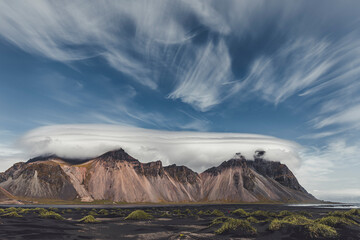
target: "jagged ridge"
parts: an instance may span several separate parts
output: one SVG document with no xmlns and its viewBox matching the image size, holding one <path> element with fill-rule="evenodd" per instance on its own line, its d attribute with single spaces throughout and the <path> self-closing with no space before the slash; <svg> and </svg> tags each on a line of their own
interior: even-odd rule
<svg viewBox="0 0 360 240">
<path fill-rule="evenodd" d="M 101 200 L 108 200 L 130 202 L 185 202 L 208 201 L 250 202 L 263 201 L 317 201 L 314 197 L 306 192 L 286 165 L 276 162 L 262 160 L 263 152 L 256 152 L 254 161 L 246 160 L 241 154 L 237 154 L 231 159 L 222 163 L 217 167 L 213 167 L 199 174 L 184 166 L 171 165 L 163 167 L 161 161 L 142 163 L 126 153 L 123 149 L 108 152 L 94 159 L 80 161 L 65 159 L 52 155 L 32 159 L 25 163 L 17 163 L 4 173 L 0 173 L 0 186 L 15 196 L 34 198 L 47 198 L 71 200 L 78 198 L 84 201 Z"/>
</svg>

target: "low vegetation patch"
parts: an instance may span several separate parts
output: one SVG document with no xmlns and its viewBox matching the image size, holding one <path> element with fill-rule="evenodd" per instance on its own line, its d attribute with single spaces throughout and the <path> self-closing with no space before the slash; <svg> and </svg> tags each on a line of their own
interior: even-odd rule
<svg viewBox="0 0 360 240">
<path fill-rule="evenodd" d="M 79 222 L 84 223 L 96 223 L 100 222 L 98 219 L 97 221 L 93 215 L 88 215 L 79 220 Z"/>
<path fill-rule="evenodd" d="M 317 220 L 318 223 L 327 225 L 333 227 L 341 225 L 359 225 L 359 224 L 352 220 L 343 216 L 328 216 Z"/>
<path fill-rule="evenodd" d="M 304 234 L 311 238 L 315 239 L 320 238 L 332 238 L 337 236 L 337 231 L 332 227 L 343 221 L 332 217 L 326 217 L 319 220 L 313 220 L 301 215 L 291 215 L 281 219 L 275 219 L 270 222 L 268 229 L 271 231 L 275 231 L 279 230 L 283 228 L 294 228 L 299 227 L 304 230 Z"/>
<path fill-rule="evenodd" d="M 17 212 L 21 214 L 26 214 L 32 212 L 32 209 L 26 208 L 20 208 Z"/>
<path fill-rule="evenodd" d="M 251 223 L 259 223 L 260 221 L 255 218 L 251 216 L 246 219 L 246 220 Z"/>
<path fill-rule="evenodd" d="M 60 220 L 64 220 L 64 218 L 59 214 L 53 211 L 45 211 L 47 212 L 42 212 L 38 215 L 42 218 L 53 219 Z"/>
<path fill-rule="evenodd" d="M 89 211 L 88 215 L 89 214 L 90 215 L 94 215 L 92 216 L 98 215 L 98 214 L 95 209 L 91 209 L 93 210 Z"/>
<path fill-rule="evenodd" d="M 152 219 L 152 215 L 149 214 L 142 210 L 135 210 L 126 217 L 125 220 L 145 220 Z"/>
<path fill-rule="evenodd" d="M 160 217 L 170 218 L 172 216 L 167 212 L 165 212 L 161 214 Z"/>
<path fill-rule="evenodd" d="M 228 217 L 222 216 L 224 217 L 218 217 L 212 220 L 211 224 L 208 226 L 210 227 L 214 225 L 221 224 L 225 222 L 230 218 Z"/>
<path fill-rule="evenodd" d="M 297 225 L 295 226 L 309 224 L 313 223 L 313 220 L 309 219 L 304 216 L 300 215 L 291 215 L 281 219 L 276 219 L 272 220 L 269 226 L 269 230 L 274 231 L 278 230 L 287 225 Z"/>
<path fill-rule="evenodd" d="M 293 215 L 293 213 L 289 211 L 285 210 L 282 210 L 284 211 L 279 212 L 278 217 L 284 217 L 288 216 Z"/>
<path fill-rule="evenodd" d="M 40 213 L 39 214 L 43 212 L 47 212 L 48 211 L 44 208 L 35 208 L 31 210 L 34 212 Z"/>
<path fill-rule="evenodd" d="M 304 227 L 307 229 L 307 234 L 308 234 L 310 238 L 316 239 L 319 238 L 323 238 L 327 239 L 330 238 L 334 238 L 338 236 L 338 235 L 335 229 L 334 228 L 324 224 L 318 223 L 311 223 L 313 224 L 308 224 Z"/>
<path fill-rule="evenodd" d="M 247 220 L 236 219 L 232 218 L 228 218 L 222 225 L 220 228 L 215 231 L 216 234 L 233 233 L 234 233 L 240 236 L 252 236 L 256 234 L 257 232 L 257 230 L 253 227 L 251 225 Z"/>
<path fill-rule="evenodd" d="M 237 216 L 240 217 L 245 217 L 249 216 L 249 213 L 244 210 L 240 208 L 235 210 L 232 212 L 232 214 Z"/>
<path fill-rule="evenodd" d="M 98 214 L 103 215 L 109 215 L 109 211 L 105 209 L 101 209 L 98 213 Z"/>
<path fill-rule="evenodd" d="M 219 217 L 224 216 L 224 213 L 221 211 L 216 209 L 214 210 L 209 214 L 212 216 L 218 216 Z"/>
<path fill-rule="evenodd" d="M 16 211 L 12 211 L 12 212 L 7 213 L 1 216 L 3 217 L 14 218 L 19 218 L 24 216 L 18 214 Z"/>
</svg>

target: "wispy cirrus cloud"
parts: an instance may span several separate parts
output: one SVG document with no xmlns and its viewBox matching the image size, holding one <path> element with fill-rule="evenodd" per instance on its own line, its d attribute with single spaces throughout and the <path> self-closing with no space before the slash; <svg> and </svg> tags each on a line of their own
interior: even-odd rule
<svg viewBox="0 0 360 240">
<path fill-rule="evenodd" d="M 164 95 L 191 105 L 199 111 L 207 111 L 237 93 L 241 93 L 242 97 L 251 94 L 278 105 L 291 97 L 296 96 L 307 98 L 320 91 L 327 91 L 345 79 L 352 78 L 358 74 L 359 69 L 358 48 L 358 33 L 354 31 L 356 20 L 340 13 L 334 13 L 329 5 L 317 8 L 305 3 L 290 4 L 279 1 L 270 2 L 259 0 L 250 2 L 226 1 L 220 4 L 216 1 L 149 1 L 145 4 L 141 1 L 86 1 L 66 1 L 59 3 L 52 1 L 37 1 L 31 4 L 20 1 L 0 2 L 0 33 L 3 38 L 26 51 L 61 62 L 75 62 L 94 57 L 103 59 L 113 68 L 126 75 L 131 79 L 151 89 L 168 89 Z M 245 49 L 239 52 L 232 42 L 239 42 L 246 45 L 256 44 L 250 53 Z M 330 25 L 335 27 L 334 37 L 319 30 Z M 257 52 L 258 48 L 262 48 L 263 44 L 270 45 L 273 51 Z M 335 4 L 340 9 L 352 10 L 348 4 Z M 248 60 L 242 65 L 233 64 L 248 55 Z M 320 14 L 324 16 L 326 23 L 313 19 Z M 270 23 L 273 33 L 263 37 Z M 165 78 L 173 88 L 163 87 Z M 276 39 L 272 34 L 282 37 Z M 238 73 L 238 68 L 245 69 Z"/>
</svg>

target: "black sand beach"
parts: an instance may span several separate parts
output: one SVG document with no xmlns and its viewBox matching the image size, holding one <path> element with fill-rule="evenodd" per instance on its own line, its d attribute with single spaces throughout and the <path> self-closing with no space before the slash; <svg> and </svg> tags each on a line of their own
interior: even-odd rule
<svg viewBox="0 0 360 240">
<path fill-rule="evenodd" d="M 69 206 L 61 206 L 50 208 L 21 207 L 17 208 L 1 207 L 0 239 L 131 239 L 265 239 L 328 239 L 320 236 L 316 237 L 308 235 L 303 225 L 289 227 L 288 225 L 276 231 L 270 231 L 269 226 L 274 219 L 282 219 L 287 215 L 303 216 L 311 220 L 320 219 L 334 213 L 334 209 L 319 207 L 262 204 L 229 204 L 225 205 L 196 205 L 162 206 L 134 206 L 98 208 L 86 206 L 79 208 L 69 208 Z M 212 224 L 213 220 L 223 214 L 233 219 L 246 219 L 256 230 L 255 234 L 247 234 L 240 230 L 230 231 L 219 234 L 214 234 L 224 223 Z M 338 234 L 333 239 L 360 239 L 360 216 L 350 216 L 354 224 L 337 224 L 334 228 Z M 130 213 L 140 209 L 151 215 L 151 219 L 143 220 L 124 220 Z M 94 216 L 100 222 L 92 223 L 80 223 L 80 219 L 90 214 Z M 43 214 L 48 212 L 57 213 L 64 219 L 54 219 Z M 236 215 L 233 211 L 240 208 L 248 214 L 244 216 Z M 347 213 L 349 209 L 342 209 L 334 214 Z M 17 212 L 19 216 L 5 216 Z"/>
</svg>

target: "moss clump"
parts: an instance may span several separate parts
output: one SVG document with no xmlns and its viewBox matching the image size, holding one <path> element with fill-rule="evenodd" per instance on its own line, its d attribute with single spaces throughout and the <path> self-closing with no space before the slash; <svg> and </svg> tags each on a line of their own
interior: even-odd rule
<svg viewBox="0 0 360 240">
<path fill-rule="evenodd" d="M 79 222 L 86 223 L 97 223 L 101 221 L 95 219 L 93 215 L 88 215 L 79 220 Z"/>
<path fill-rule="evenodd" d="M 285 210 L 282 210 L 284 211 L 279 212 L 278 216 L 280 217 L 284 217 L 292 215 L 293 213 L 289 211 Z"/>
<path fill-rule="evenodd" d="M 308 224 L 313 222 L 313 220 L 307 218 L 307 217 L 300 215 L 290 215 L 292 216 L 288 216 L 281 220 L 286 223 L 288 223 L 294 225 L 303 225 Z"/>
<path fill-rule="evenodd" d="M 328 216 L 317 220 L 318 223 L 326 225 L 333 227 L 341 225 L 360 225 L 354 221 L 350 219 L 345 217 L 333 216 Z"/>
<path fill-rule="evenodd" d="M 214 210 L 209 214 L 212 216 L 218 216 L 219 217 L 224 216 L 224 213 L 221 211 L 216 209 Z"/>
<path fill-rule="evenodd" d="M 124 219 L 127 220 L 147 220 L 152 218 L 152 216 L 148 213 L 144 212 L 146 211 L 140 210 L 136 210 L 132 212 Z"/>
<path fill-rule="evenodd" d="M 271 231 L 276 231 L 282 228 L 283 224 L 283 222 L 282 221 L 278 219 L 274 219 L 274 221 L 273 219 L 269 225 L 268 229 Z"/>
<path fill-rule="evenodd" d="M 308 232 L 306 233 L 308 234 L 310 238 L 315 238 L 313 239 L 320 238 L 333 238 L 338 236 L 338 235 L 335 229 L 332 227 L 319 223 L 312 223 L 314 224 L 309 224 L 305 226 Z"/>
<path fill-rule="evenodd" d="M 221 224 L 225 222 L 230 218 L 228 217 L 227 217 L 221 216 L 223 217 L 218 217 L 212 220 L 211 224 L 208 226 L 210 227 L 214 225 Z"/>
<path fill-rule="evenodd" d="M 23 217 L 23 216 L 18 214 L 16 211 L 12 211 L 12 212 L 7 213 L 3 215 L 2 216 L 2 217 L 17 218 Z"/>
<path fill-rule="evenodd" d="M 352 209 L 348 211 L 345 213 L 348 215 L 360 217 L 360 209 Z"/>
<path fill-rule="evenodd" d="M 40 213 L 39 214 L 43 212 L 47 212 L 48 211 L 44 208 L 35 208 L 31 210 L 34 212 Z"/>
<path fill-rule="evenodd" d="M 17 212 L 21 214 L 26 214 L 32 211 L 32 209 L 26 208 L 20 208 Z"/>
<path fill-rule="evenodd" d="M 193 214 L 191 210 L 190 209 L 186 209 L 185 212 L 185 214 L 189 216 L 193 216 Z"/>
<path fill-rule="evenodd" d="M 92 210 L 88 212 L 88 214 L 94 216 L 99 214 L 94 210 Z"/>
<path fill-rule="evenodd" d="M 174 211 L 173 209 L 173 214 L 176 215 L 180 215 L 181 214 L 181 210 L 179 209 L 175 209 Z"/>
<path fill-rule="evenodd" d="M 19 209 L 20 208 L 10 207 L 6 209 L 6 212 L 17 212 Z"/>
<path fill-rule="evenodd" d="M 56 213 L 53 211 L 48 211 L 46 212 L 42 212 L 38 215 L 42 218 L 53 219 L 60 220 L 64 220 L 64 219 L 60 214 Z"/>
<path fill-rule="evenodd" d="M 222 234 L 230 232 L 236 233 L 237 235 L 246 236 L 252 236 L 256 234 L 257 232 L 257 230 L 253 227 L 251 225 L 248 221 L 239 219 L 229 218 L 222 224 L 222 225 L 219 229 L 215 231 L 215 234 Z"/>
<path fill-rule="evenodd" d="M 164 217 L 168 218 L 172 216 L 167 212 L 164 212 L 164 213 L 160 215 L 160 217 Z"/>
<path fill-rule="evenodd" d="M 315 221 L 307 218 L 301 215 L 292 215 L 286 217 L 282 219 L 276 219 L 272 220 L 268 228 L 269 230 L 274 231 L 279 230 L 285 227 L 295 227 L 299 226 L 306 230 L 305 234 L 312 238 L 332 238 L 337 236 L 336 230 L 331 226 L 327 225 L 323 223 L 328 223 L 332 224 L 336 221 L 330 218 L 324 218 Z"/>
<path fill-rule="evenodd" d="M 244 210 L 240 208 L 235 210 L 231 213 L 234 215 L 241 217 L 245 217 L 249 216 L 249 213 L 248 213 Z"/>
<path fill-rule="evenodd" d="M 109 211 L 105 209 L 101 209 L 98 213 L 98 214 L 103 215 L 109 215 Z"/>
<path fill-rule="evenodd" d="M 211 215 L 211 214 L 210 210 L 204 211 L 200 210 L 200 211 L 196 213 L 199 215 L 209 215 L 207 216 Z"/>
<path fill-rule="evenodd" d="M 309 219 L 304 216 L 300 215 L 290 215 L 292 216 L 288 216 L 282 219 L 276 219 L 272 220 L 269 226 L 269 230 L 274 231 L 278 230 L 287 225 L 292 225 L 296 226 L 301 225 L 312 224 L 313 222 L 313 220 Z"/>
<path fill-rule="evenodd" d="M 246 219 L 246 220 L 251 223 L 259 223 L 260 221 L 255 218 L 251 216 Z"/>
</svg>

